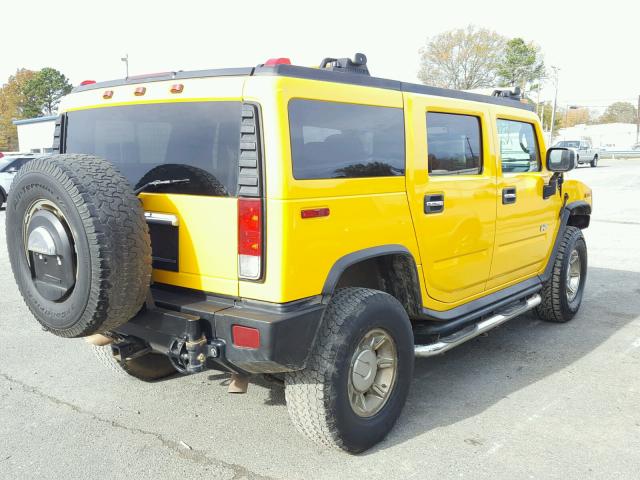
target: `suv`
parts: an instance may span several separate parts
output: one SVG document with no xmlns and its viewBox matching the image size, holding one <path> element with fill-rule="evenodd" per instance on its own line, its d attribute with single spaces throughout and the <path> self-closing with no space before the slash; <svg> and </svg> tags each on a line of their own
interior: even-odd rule
<svg viewBox="0 0 640 480">
<path fill-rule="evenodd" d="M 18 171 L 26 162 L 36 157 L 32 154 L 20 154 L 18 155 L 9 155 L 0 157 L 0 208 L 6 202 L 12 181 Z"/>
<path fill-rule="evenodd" d="M 242 392 L 250 375 L 267 375 L 284 383 L 290 416 L 299 431 L 320 444 L 360 453 L 385 437 L 401 413 L 412 379 L 415 358 L 440 354 L 530 309 L 549 322 L 567 322 L 579 311 L 587 270 L 587 251 L 581 230 L 590 224 L 591 190 L 577 180 L 564 180 L 563 173 L 574 167 L 575 153 L 567 148 L 546 149 L 538 117 L 517 99 L 467 93 L 370 77 L 363 54 L 353 59 L 325 59 L 319 68 L 295 67 L 286 59 L 275 59 L 253 68 L 170 73 L 81 85 L 63 99 L 54 139 L 60 153 L 28 164 L 17 175 L 7 209 L 7 240 L 14 275 L 25 301 L 44 328 L 61 337 L 88 337 L 99 356 L 119 371 L 147 381 L 212 368 L 232 372 L 233 386 Z"/>
<path fill-rule="evenodd" d="M 576 161 L 578 165 L 583 164 L 588 164 L 592 167 L 597 167 L 599 156 L 599 150 L 592 146 L 591 140 L 587 139 L 581 140 L 569 140 L 557 142 L 553 147 L 567 148 L 572 149 L 576 155 Z"/>
</svg>

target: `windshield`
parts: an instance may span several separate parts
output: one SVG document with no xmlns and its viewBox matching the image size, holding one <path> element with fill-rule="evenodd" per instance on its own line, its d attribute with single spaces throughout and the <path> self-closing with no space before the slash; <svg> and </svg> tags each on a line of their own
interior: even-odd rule
<svg viewBox="0 0 640 480">
<path fill-rule="evenodd" d="M 556 147 L 567 148 L 579 148 L 580 142 L 578 141 L 560 141 L 555 145 Z"/>
<path fill-rule="evenodd" d="M 241 102 L 180 102 L 178 103 L 144 104 L 99 108 L 69 112 L 67 116 L 66 152 L 96 155 L 112 162 L 136 189 L 155 180 L 182 180 L 182 182 L 152 188 L 147 191 L 216 196 L 235 196 L 237 188 L 241 111 Z"/>
</svg>

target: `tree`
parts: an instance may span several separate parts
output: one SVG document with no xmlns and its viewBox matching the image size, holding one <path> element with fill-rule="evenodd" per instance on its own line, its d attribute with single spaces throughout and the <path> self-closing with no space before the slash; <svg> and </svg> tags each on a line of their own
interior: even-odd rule
<svg viewBox="0 0 640 480">
<path fill-rule="evenodd" d="M 572 127 L 576 125 L 583 124 L 588 124 L 591 119 L 591 113 L 589 109 L 585 107 L 581 107 L 571 106 L 565 112 L 562 123 L 562 128 L 568 127 Z"/>
<path fill-rule="evenodd" d="M 421 60 L 418 76 L 423 83 L 433 86 L 466 90 L 470 89 L 495 86 L 497 78 L 497 67 L 506 43 L 506 38 L 493 31 L 469 25 L 465 28 L 447 31 L 429 39 L 425 47 L 420 50 Z"/>
<path fill-rule="evenodd" d="M 53 115 L 56 111 L 61 98 L 70 92 L 72 87 L 65 75 L 55 69 L 46 67 L 42 69 L 27 82 L 24 89 L 24 93 L 26 100 L 24 111 L 25 115 L 29 117 L 36 117 L 44 115 Z"/>
<path fill-rule="evenodd" d="M 531 42 L 527 43 L 521 38 L 515 38 L 508 41 L 505 48 L 503 57 L 498 66 L 497 71 L 502 80 L 505 85 L 514 86 L 518 86 L 522 89 L 523 95 L 526 90 L 527 85 L 540 80 L 544 77 L 545 71 L 544 63 L 542 59 L 539 47 Z"/>
<path fill-rule="evenodd" d="M 542 125 L 544 130 L 546 131 L 550 129 L 551 123 L 552 113 L 553 107 L 551 102 L 545 102 L 540 104 L 538 108 L 538 115 L 540 116 Z M 556 134 L 561 127 L 562 129 L 562 120 L 564 112 L 561 108 L 557 108 L 555 117 L 554 122 L 554 127 L 553 129 Z"/>
<path fill-rule="evenodd" d="M 25 110 L 26 98 L 24 94 L 24 90 L 27 83 L 32 79 L 36 72 L 25 69 L 18 69 L 15 75 L 9 77 L 8 82 L 0 88 L 0 150 L 10 151 L 18 149 L 18 143 L 17 130 L 12 120 L 26 118 Z"/>
<path fill-rule="evenodd" d="M 637 110 L 635 106 L 628 102 L 615 102 L 607 107 L 605 111 L 599 119 L 600 123 L 637 123 Z"/>
</svg>

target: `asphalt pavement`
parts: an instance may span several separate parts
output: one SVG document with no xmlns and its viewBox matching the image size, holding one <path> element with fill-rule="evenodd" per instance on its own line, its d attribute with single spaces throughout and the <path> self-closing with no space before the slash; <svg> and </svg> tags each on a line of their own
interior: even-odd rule
<svg viewBox="0 0 640 480">
<path fill-rule="evenodd" d="M 582 309 L 571 323 L 560 325 L 543 323 L 528 313 L 440 357 L 418 360 L 409 400 L 397 425 L 385 441 L 367 453 L 355 456 L 316 447 L 298 434 L 288 420 L 282 387 L 270 383 L 251 384 L 246 395 L 226 394 L 227 375 L 211 371 L 150 384 L 113 376 L 106 372 L 83 341 L 62 339 L 42 331 L 23 303 L 13 280 L 4 243 L 4 211 L 0 211 L 0 456 L 0 479 L 62 478 L 66 480 L 126 478 L 143 479 L 348 479 L 451 479 L 640 479 L 640 159 L 632 160 L 603 160 L 597 168 L 582 167 L 568 176 L 583 180 L 593 188 L 595 205 L 591 226 L 585 233 L 589 251 L 588 279 Z"/>
</svg>

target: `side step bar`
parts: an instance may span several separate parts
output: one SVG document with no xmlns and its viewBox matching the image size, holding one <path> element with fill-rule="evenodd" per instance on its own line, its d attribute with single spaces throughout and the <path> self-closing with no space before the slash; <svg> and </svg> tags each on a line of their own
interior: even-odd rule
<svg viewBox="0 0 640 480">
<path fill-rule="evenodd" d="M 439 340 L 434 343 L 423 345 L 415 345 L 415 357 L 428 357 L 441 354 L 498 326 L 505 322 L 534 308 L 541 303 L 541 297 L 538 293 L 526 299 L 524 302 L 517 302 L 497 311 L 494 315 L 484 320 L 478 322 Z"/>
</svg>

